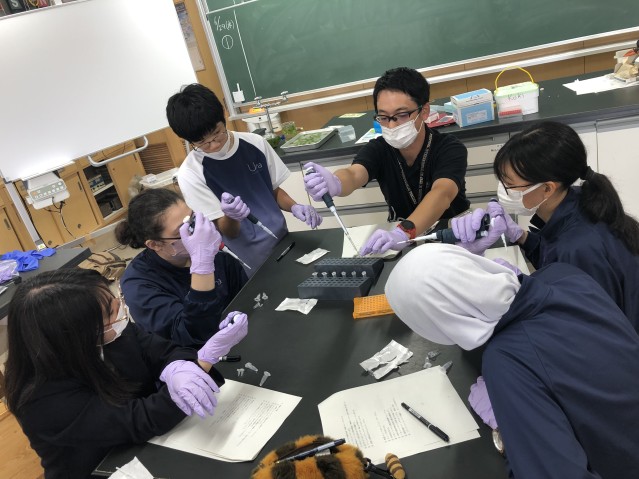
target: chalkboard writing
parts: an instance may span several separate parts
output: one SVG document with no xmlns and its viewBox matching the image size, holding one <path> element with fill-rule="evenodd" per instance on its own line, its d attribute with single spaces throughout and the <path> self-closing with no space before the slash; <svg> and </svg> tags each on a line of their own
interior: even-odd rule
<svg viewBox="0 0 639 479">
<path fill-rule="evenodd" d="M 301 92 L 375 78 L 389 68 L 400 66 L 424 68 L 594 35 L 637 26 L 636 16 L 628 13 L 636 11 L 636 0 L 614 0 L 603 3 L 599 0 L 355 0 L 260 0 L 242 3 L 238 0 L 201 0 L 206 2 L 209 13 L 207 17 L 230 90 L 235 90 L 238 83 L 244 91 L 246 98 L 276 96 L 282 91 Z"/>
</svg>

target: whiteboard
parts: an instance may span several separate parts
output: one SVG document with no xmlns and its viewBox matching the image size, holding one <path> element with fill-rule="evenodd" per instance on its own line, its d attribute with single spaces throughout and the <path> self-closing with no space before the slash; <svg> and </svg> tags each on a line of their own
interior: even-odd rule
<svg viewBox="0 0 639 479">
<path fill-rule="evenodd" d="M 168 98 L 184 85 L 197 81 L 189 56 L 175 8 L 172 0 L 84 0 L 7 16 L 0 19 L 0 125 L 0 173 L 8 182 L 52 171 L 80 157 L 166 127 L 167 123 L 165 109 Z"/>
</svg>

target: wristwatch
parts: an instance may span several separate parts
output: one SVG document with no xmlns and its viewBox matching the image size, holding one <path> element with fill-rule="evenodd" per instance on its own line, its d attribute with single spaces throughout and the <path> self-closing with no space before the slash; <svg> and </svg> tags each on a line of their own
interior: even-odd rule
<svg viewBox="0 0 639 479">
<path fill-rule="evenodd" d="M 413 222 L 409 220 L 402 220 L 398 225 L 399 228 L 406 233 L 409 237 L 409 239 L 414 239 L 416 236 L 416 228 Z"/>
</svg>

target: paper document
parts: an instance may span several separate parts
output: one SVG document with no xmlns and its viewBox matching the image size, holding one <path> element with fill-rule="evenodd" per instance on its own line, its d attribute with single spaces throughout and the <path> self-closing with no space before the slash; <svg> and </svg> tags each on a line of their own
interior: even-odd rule
<svg viewBox="0 0 639 479">
<path fill-rule="evenodd" d="M 228 462 L 252 461 L 297 405 L 302 398 L 291 395 L 227 379 L 218 396 L 218 402 L 214 416 L 203 419 L 196 415 L 188 417 L 171 431 L 163 435 L 150 439 L 151 443 Z"/>
<path fill-rule="evenodd" d="M 576 80 L 570 83 L 564 84 L 564 86 L 576 92 L 577 95 L 601 92 L 616 89 L 630 87 L 637 85 L 639 85 L 639 82 L 633 82 L 627 83 L 623 81 L 615 79 L 611 73 L 603 76 L 584 80 Z"/>
<path fill-rule="evenodd" d="M 382 135 L 383 134 L 375 132 L 374 128 L 371 128 L 354 143 L 359 144 L 370 142 L 369 141 Z"/>
<path fill-rule="evenodd" d="M 443 368 L 438 366 L 415 373 L 385 381 L 342 391 L 333 395 L 318 405 L 324 434 L 332 437 L 345 438 L 347 442 L 358 446 L 374 464 L 384 463 L 385 453 L 392 452 L 400 458 L 465 441 L 479 437 L 478 426 L 452 385 Z M 446 443 L 420 422 L 400 405 L 404 402 L 449 436 L 450 442 Z"/>
<path fill-rule="evenodd" d="M 524 274 L 529 275 L 530 273 L 528 266 L 519 246 L 515 245 L 506 247 L 490 248 L 486 250 L 484 256 L 489 259 L 502 258 L 520 269 Z"/>
<path fill-rule="evenodd" d="M 370 236 L 375 230 L 380 229 L 390 230 L 396 227 L 397 222 L 392 224 L 374 225 L 368 225 L 353 227 L 348 227 L 348 231 L 356 246 L 360 248 L 364 245 Z M 358 251 L 355 251 L 349 240 L 344 236 L 342 258 L 351 258 L 358 255 Z M 374 254 L 368 255 L 365 257 L 393 258 L 400 252 L 393 250 L 389 250 L 385 253 L 381 254 Z"/>
</svg>

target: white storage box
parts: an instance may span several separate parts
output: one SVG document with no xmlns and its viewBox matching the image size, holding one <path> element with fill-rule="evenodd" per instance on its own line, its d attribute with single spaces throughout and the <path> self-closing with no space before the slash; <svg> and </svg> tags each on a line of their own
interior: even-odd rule
<svg viewBox="0 0 639 479">
<path fill-rule="evenodd" d="M 150 174 L 145 176 L 140 180 L 140 184 L 145 188 L 162 188 L 171 185 L 175 182 L 177 182 L 177 175 L 178 169 L 177 167 L 158 174 Z"/>
<path fill-rule="evenodd" d="M 491 91 L 487 89 L 480 89 L 473 91 L 451 96 L 451 103 L 453 107 L 453 116 L 457 124 L 461 127 L 494 120 L 493 96 Z"/>
<path fill-rule="evenodd" d="M 539 98 L 539 86 L 534 81 L 530 73 L 520 67 L 515 67 L 527 73 L 531 81 L 524 82 L 498 87 L 497 82 L 502 73 L 507 70 L 502 70 L 497 77 L 495 81 L 495 90 L 494 95 L 497 106 L 498 118 L 503 113 L 521 110 L 521 114 L 525 115 L 539 112 L 538 100 Z"/>
</svg>

